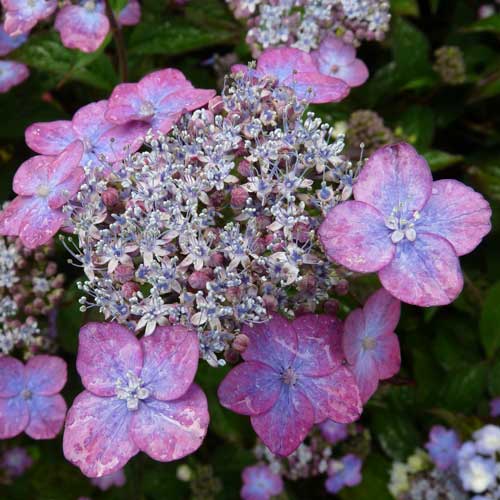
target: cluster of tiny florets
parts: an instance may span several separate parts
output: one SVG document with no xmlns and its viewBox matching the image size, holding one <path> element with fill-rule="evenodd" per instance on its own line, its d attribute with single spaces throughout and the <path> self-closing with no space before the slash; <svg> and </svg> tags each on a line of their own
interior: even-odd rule
<svg viewBox="0 0 500 500">
<path fill-rule="evenodd" d="M 382 0 L 227 0 L 236 17 L 246 19 L 249 27 L 247 40 L 255 57 L 266 48 L 284 45 L 295 47 L 308 52 L 318 47 L 327 34 L 335 34 L 348 43 L 358 46 L 362 40 L 381 40 L 389 29 L 390 15 L 389 1 Z"/>
<path fill-rule="evenodd" d="M 243 325 L 266 321 L 273 310 L 292 316 L 298 311 L 316 311 L 329 297 L 329 292 L 342 277 L 326 260 L 315 236 L 315 231 L 330 208 L 350 196 L 359 165 L 353 165 L 342 157 L 343 137 L 332 137 L 333 129 L 311 113 L 305 113 L 306 104 L 297 100 L 292 91 L 269 79 L 257 80 L 239 73 L 228 78 L 222 96 L 214 99 L 209 107 L 184 116 L 168 137 L 148 137 L 149 151 L 134 154 L 107 178 L 97 169 L 87 169 L 87 181 L 82 187 L 76 202 L 66 208 L 78 240 L 73 246 L 74 259 L 84 270 L 87 279 L 79 285 L 86 295 L 82 300 L 82 309 L 96 305 L 108 320 L 115 320 L 149 336 L 158 325 L 181 324 L 198 330 L 202 357 L 212 365 L 223 364 L 217 353 L 226 352 Z"/>
<path fill-rule="evenodd" d="M 62 298 L 63 293 L 64 275 L 58 274 L 56 263 L 49 260 L 51 249 L 48 245 L 33 251 L 26 249 L 21 243 L 19 239 L 0 237 L 0 352 L 7 355 L 17 348 L 26 350 L 25 355 L 49 342 L 48 336 L 43 334 L 47 326 L 52 319 L 52 312 Z"/>
<path fill-rule="evenodd" d="M 465 63 L 461 49 L 455 46 L 443 46 L 435 50 L 434 54 L 435 58 L 434 69 L 439 75 L 444 83 L 451 85 L 459 85 L 464 83 L 466 79 L 466 68 Z"/>
</svg>

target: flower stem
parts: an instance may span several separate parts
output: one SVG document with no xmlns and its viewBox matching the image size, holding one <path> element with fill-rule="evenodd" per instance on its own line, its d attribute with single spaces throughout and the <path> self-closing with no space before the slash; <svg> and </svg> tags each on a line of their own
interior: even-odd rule
<svg viewBox="0 0 500 500">
<path fill-rule="evenodd" d="M 124 41 L 123 34 L 121 28 L 118 23 L 112 8 L 110 4 L 109 0 L 105 0 L 106 9 L 106 13 L 110 22 L 111 29 L 114 41 L 116 46 L 118 65 L 118 70 L 121 82 L 127 81 L 128 75 L 127 58 L 126 49 Z"/>
</svg>

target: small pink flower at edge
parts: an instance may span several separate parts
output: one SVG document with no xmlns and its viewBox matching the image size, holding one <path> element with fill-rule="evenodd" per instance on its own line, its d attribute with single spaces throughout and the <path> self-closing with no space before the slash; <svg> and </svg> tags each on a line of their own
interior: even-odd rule
<svg viewBox="0 0 500 500">
<path fill-rule="evenodd" d="M 92 478 L 91 481 L 92 485 L 93 485 L 102 491 L 106 491 L 114 486 L 121 487 L 125 485 L 126 481 L 126 477 L 123 469 L 119 469 L 113 473 L 97 478 Z"/>
<path fill-rule="evenodd" d="M 321 241 L 329 258 L 353 271 L 362 272 L 377 272 L 383 287 L 401 301 L 420 306 L 446 305 L 452 302 L 459 294 L 464 284 L 458 257 L 472 251 L 490 230 L 491 209 L 487 201 L 478 193 L 456 180 L 441 180 L 433 182 L 431 172 L 425 160 L 409 144 L 400 143 L 380 148 L 372 155 L 362 170 L 353 188 L 354 200 L 339 204 L 328 213 L 318 232 Z"/>
<path fill-rule="evenodd" d="M 46 243 L 52 238 L 63 224 L 66 218 L 61 208 L 66 203 L 77 193 L 85 177 L 83 169 L 79 165 L 83 150 L 83 146 L 79 141 L 75 141 L 57 157 L 45 156 L 36 156 L 23 163 L 14 176 L 13 189 L 18 196 L 0 213 L 0 234 L 20 237 L 24 245 L 30 249 Z"/>
<path fill-rule="evenodd" d="M 257 465 L 251 466 L 245 468 L 242 473 L 243 484 L 240 495 L 243 500 L 268 500 L 272 497 L 281 494 L 285 488 L 281 476 L 272 472 L 269 466 L 261 464 Z"/>
<path fill-rule="evenodd" d="M 63 449 L 65 457 L 89 477 L 103 477 L 120 469 L 141 450 L 154 459 L 165 462 L 182 458 L 199 448 L 207 431 L 209 419 L 206 396 L 193 381 L 198 365 L 199 351 L 197 334 L 182 327 L 158 327 L 153 334 L 139 340 L 126 327 L 113 323 L 89 323 L 80 330 L 77 368 L 85 389 L 74 401 L 68 412 L 63 439 Z"/>
<path fill-rule="evenodd" d="M 382 288 L 369 297 L 363 308 L 352 311 L 344 322 L 343 347 L 346 358 L 356 378 L 363 403 L 367 401 L 377 389 L 379 380 L 387 379 L 393 376 L 399 371 L 401 363 L 400 349 L 398 338 L 394 331 L 398 323 L 400 315 L 400 302 Z"/>
<path fill-rule="evenodd" d="M 234 412 L 250 416 L 253 428 L 260 438 L 273 453 L 287 456 L 299 446 L 314 424 L 329 418 L 342 423 L 349 423 L 358 419 L 362 410 L 359 391 L 352 373 L 343 364 L 343 355 L 341 345 L 341 322 L 332 316 L 307 314 L 291 322 L 279 316 L 275 316 L 268 322 L 251 327 L 245 326 L 243 332 L 250 340 L 249 346 L 242 355 L 244 362 L 232 369 L 219 386 L 218 395 L 221 404 Z"/>
<path fill-rule="evenodd" d="M 67 366 L 63 359 L 55 356 L 43 355 L 38 355 L 31 358 L 25 365 L 15 358 L 7 356 L 0 357 L 0 439 L 6 439 L 14 437 L 24 431 L 29 436 L 34 439 L 52 439 L 59 433 L 62 427 L 67 409 L 65 401 L 59 393 L 65 385 L 67 378 Z"/>
<path fill-rule="evenodd" d="M 195 89 L 192 85 L 179 70 L 169 68 L 151 73 L 147 75 L 137 83 L 126 83 L 118 85 L 113 91 L 109 100 L 106 118 L 111 122 L 117 124 L 124 124 L 134 120 L 145 122 L 156 132 L 167 133 L 185 111 L 192 111 L 205 105 L 215 94 L 215 90 Z"/>
<path fill-rule="evenodd" d="M 4 60 L 0 60 L 0 93 L 6 93 L 12 88 L 20 84 L 28 78 L 30 73 L 28 67 L 24 64 L 16 61 Z"/>
<path fill-rule="evenodd" d="M 4 28 L 6 33 L 11 36 L 15 36 L 28 33 L 39 21 L 48 17 L 53 14 L 57 7 L 57 0 L 0 0 L 4 10 Z"/>
</svg>

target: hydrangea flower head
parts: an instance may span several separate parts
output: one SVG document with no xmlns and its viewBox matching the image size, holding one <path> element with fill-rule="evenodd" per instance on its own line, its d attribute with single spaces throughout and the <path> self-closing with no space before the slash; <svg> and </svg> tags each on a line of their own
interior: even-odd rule
<svg viewBox="0 0 500 500">
<path fill-rule="evenodd" d="M 360 392 L 362 401 L 366 402 L 377 389 L 379 380 L 383 380 L 391 377 L 399 371 L 401 362 L 399 342 L 397 336 L 394 332 L 400 317 L 400 302 L 393 297 L 382 288 L 369 297 L 363 308 L 352 311 L 346 319 L 344 326 L 343 339 L 343 347 L 346 358 L 355 376 Z"/>
<path fill-rule="evenodd" d="M 318 425 L 322 435 L 329 443 L 333 445 L 344 440 L 348 438 L 348 428 L 347 424 L 337 423 L 330 419 L 328 419 Z"/>
<path fill-rule="evenodd" d="M 0 93 L 5 93 L 15 86 L 19 85 L 29 77 L 29 68 L 24 64 L 16 61 L 4 60 L 0 60 Z"/>
<path fill-rule="evenodd" d="M 238 413 L 250 416 L 253 428 L 261 439 L 273 453 L 286 456 L 293 452 L 305 438 L 313 425 L 329 418 L 342 423 L 348 423 L 358 419 L 362 409 L 358 389 L 352 374 L 343 364 L 343 355 L 341 347 L 341 322 L 332 316 L 307 314 L 291 322 L 279 316 L 274 316 L 267 322 L 249 327 L 244 327 L 243 331 L 250 339 L 249 346 L 242 355 L 244 362 L 232 369 L 220 385 L 218 395 L 222 405 Z"/>
<path fill-rule="evenodd" d="M 478 452 L 482 454 L 488 455 L 492 455 L 500 451 L 500 427 L 493 425 L 489 424 L 474 432 L 473 436 L 475 440 L 475 445 Z"/>
<path fill-rule="evenodd" d="M 107 490 L 114 486 L 121 487 L 125 485 L 126 481 L 126 477 L 123 469 L 119 469 L 113 473 L 100 477 L 91 479 L 91 483 L 103 492 Z"/>
<path fill-rule="evenodd" d="M 39 21 L 48 17 L 53 14 L 57 7 L 57 0 L 0 0 L 4 10 L 4 28 L 6 33 L 11 36 L 15 36 L 28 33 Z"/>
<path fill-rule="evenodd" d="M 56 155 L 60 153 L 70 144 L 77 140 L 83 144 L 84 150 L 81 165 L 90 165 L 94 167 L 102 164 L 103 160 L 110 163 L 118 162 L 128 155 L 138 150 L 142 144 L 146 129 L 141 122 L 133 122 L 117 126 L 107 121 L 105 117 L 105 112 L 107 108 L 107 101 L 103 100 L 85 106 L 78 110 L 71 121 L 64 120 L 42 123 L 34 123 L 26 129 L 25 135 L 26 143 L 33 151 L 45 155 Z"/>
<path fill-rule="evenodd" d="M 2 26 L 0 26 L 0 56 L 4 56 L 20 46 L 27 40 L 27 36 L 23 34 L 16 36 L 11 36 L 6 33 Z"/>
<path fill-rule="evenodd" d="M 243 485 L 240 493 L 243 500 L 268 500 L 272 497 L 281 494 L 284 488 L 283 481 L 281 476 L 272 472 L 269 466 L 265 465 L 253 465 L 245 468 L 242 473 Z"/>
<path fill-rule="evenodd" d="M 184 111 L 191 111 L 205 105 L 215 94 L 215 90 L 201 89 L 196 89 L 192 85 L 179 70 L 169 68 L 151 73 L 137 83 L 124 83 L 115 87 L 110 98 L 106 116 L 109 121 L 116 124 L 125 124 L 132 120 L 137 120 L 147 123 L 153 130 L 166 134 L 178 120 Z"/>
<path fill-rule="evenodd" d="M 61 38 L 63 45 L 69 48 L 78 49 L 84 52 L 88 53 L 96 51 L 104 41 L 110 29 L 110 24 L 105 12 L 105 6 L 104 2 L 97 0 L 82 0 L 76 5 L 66 5 L 58 12 L 54 26 L 56 30 L 60 32 Z"/>
<path fill-rule="evenodd" d="M 441 180 L 433 182 L 431 172 L 426 162 L 409 144 L 401 143 L 380 148 L 372 155 L 362 170 L 353 189 L 355 201 L 348 201 L 333 208 L 327 215 L 319 230 L 319 236 L 329 258 L 356 272 L 377 272 L 383 287 L 401 301 L 420 306 L 447 305 L 455 299 L 463 288 L 463 280 L 458 257 L 472 251 L 490 230 L 491 209 L 486 200 L 478 193 L 456 180 Z"/>
<path fill-rule="evenodd" d="M 65 457 L 89 477 L 102 477 L 113 473 L 120 469 L 139 451 L 143 451 L 155 460 L 167 462 L 181 458 L 195 451 L 201 444 L 207 431 L 209 418 L 206 398 L 203 392 L 193 381 L 197 369 L 199 353 L 196 333 L 181 327 L 158 327 L 152 335 L 138 340 L 127 328 L 114 323 L 89 323 L 80 330 L 77 368 L 86 389 L 75 400 L 68 413 L 64 432 L 63 447 Z"/>
<path fill-rule="evenodd" d="M 340 461 L 334 460 L 329 464 L 329 476 L 325 484 L 325 487 L 328 492 L 332 494 L 336 494 L 346 486 L 352 487 L 358 485 L 362 479 L 361 471 L 362 463 L 361 459 L 351 453 L 343 457 Z"/>
<path fill-rule="evenodd" d="M 353 46 L 346 43 L 336 36 L 328 36 L 322 42 L 317 50 L 310 54 L 318 66 L 320 73 L 341 79 L 351 87 L 356 87 L 365 83 L 368 78 L 369 74 L 367 67 L 361 60 L 356 58 L 356 50 Z"/>
<path fill-rule="evenodd" d="M 429 435 L 429 441 L 425 446 L 432 460 L 437 467 L 442 470 L 447 469 L 453 465 L 454 465 L 457 459 L 458 450 L 460 449 L 461 443 L 457 433 L 453 430 L 449 430 L 442 426 L 433 426 Z"/>
<path fill-rule="evenodd" d="M 34 439 L 52 439 L 58 434 L 62 427 L 66 412 L 66 403 L 59 393 L 65 385 L 67 378 L 67 367 L 65 361 L 59 357 L 46 355 L 38 355 L 31 358 L 25 365 L 15 358 L 8 356 L 0 357 L 0 439 L 6 439 L 14 437 L 24 431 L 29 436 Z"/>
<path fill-rule="evenodd" d="M 231 68 L 233 72 L 241 71 L 245 72 L 252 71 L 256 77 L 261 78 L 268 76 L 276 79 L 282 85 L 287 86 L 293 89 L 298 98 L 314 103 L 339 102 L 349 94 L 349 86 L 342 80 L 321 73 L 311 55 L 299 49 L 285 47 L 281 48 L 268 49 L 258 58 L 256 70 L 252 70 L 242 65 L 236 65 Z"/>
<path fill-rule="evenodd" d="M 31 249 L 46 243 L 50 240 L 63 224 L 66 218 L 61 209 L 64 204 L 75 195 L 83 181 L 85 175 L 83 169 L 79 165 L 84 148 L 80 142 L 76 141 L 56 157 L 44 156 L 36 156 L 23 163 L 15 174 L 13 182 L 13 190 L 18 195 L 0 214 L 0 233 L 4 235 L 19 236 L 24 245 Z"/>
<path fill-rule="evenodd" d="M 459 459 L 458 463 L 459 471 L 459 476 L 461 480 L 463 488 L 468 491 L 475 493 L 482 493 L 492 487 L 496 484 L 496 474 L 497 464 L 494 458 L 486 457 L 479 455 L 473 455 L 465 457 L 459 454 Z"/>
</svg>

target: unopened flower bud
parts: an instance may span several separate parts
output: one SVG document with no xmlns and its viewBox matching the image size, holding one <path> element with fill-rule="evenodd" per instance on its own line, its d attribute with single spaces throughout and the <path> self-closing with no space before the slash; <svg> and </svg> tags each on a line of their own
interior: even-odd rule
<svg viewBox="0 0 500 500">
<path fill-rule="evenodd" d="M 193 289 L 200 290 L 205 288 L 207 283 L 209 279 L 208 273 L 202 270 L 203 271 L 195 271 L 189 276 L 188 281 L 189 284 Z"/>
<path fill-rule="evenodd" d="M 118 203 L 119 199 L 119 193 L 117 189 L 112 187 L 108 187 L 101 195 L 103 203 L 104 203 L 106 207 L 110 208 L 115 206 Z"/>
<path fill-rule="evenodd" d="M 227 362 L 233 364 L 237 363 L 239 360 L 240 356 L 239 352 L 232 348 L 228 348 L 224 353 L 224 357 Z"/>
<path fill-rule="evenodd" d="M 248 336 L 244 334 L 238 334 L 235 338 L 232 344 L 232 348 L 240 353 L 243 353 L 248 347 L 250 343 L 250 340 Z"/>
<path fill-rule="evenodd" d="M 247 160 L 242 160 L 238 165 L 237 169 L 239 174 L 245 177 L 247 177 L 251 176 L 252 172 L 250 164 Z"/>
<path fill-rule="evenodd" d="M 241 186 L 237 186 L 232 189 L 231 194 L 231 206 L 235 208 L 242 208 L 246 205 L 246 201 L 249 197 L 249 193 Z"/>
<path fill-rule="evenodd" d="M 124 283 L 133 279 L 135 271 L 134 267 L 131 265 L 119 264 L 113 272 L 113 276 L 119 283 Z"/>
<path fill-rule="evenodd" d="M 140 288 L 138 284 L 134 282 L 130 281 L 128 281 L 122 285 L 121 290 L 123 295 L 126 299 L 130 299 L 134 294 L 140 290 Z"/>
<path fill-rule="evenodd" d="M 334 289 L 335 293 L 341 296 L 345 295 L 348 293 L 349 289 L 349 284 L 347 280 L 343 279 L 341 279 L 334 287 Z"/>
<path fill-rule="evenodd" d="M 324 310 L 325 314 L 330 314 L 328 315 L 336 316 L 338 312 L 340 305 L 340 303 L 336 300 L 334 299 L 330 299 L 324 302 Z"/>
<path fill-rule="evenodd" d="M 276 298 L 270 295 L 264 295 L 262 298 L 265 306 L 268 311 L 273 312 L 277 310 L 278 308 L 278 302 Z"/>
</svg>

